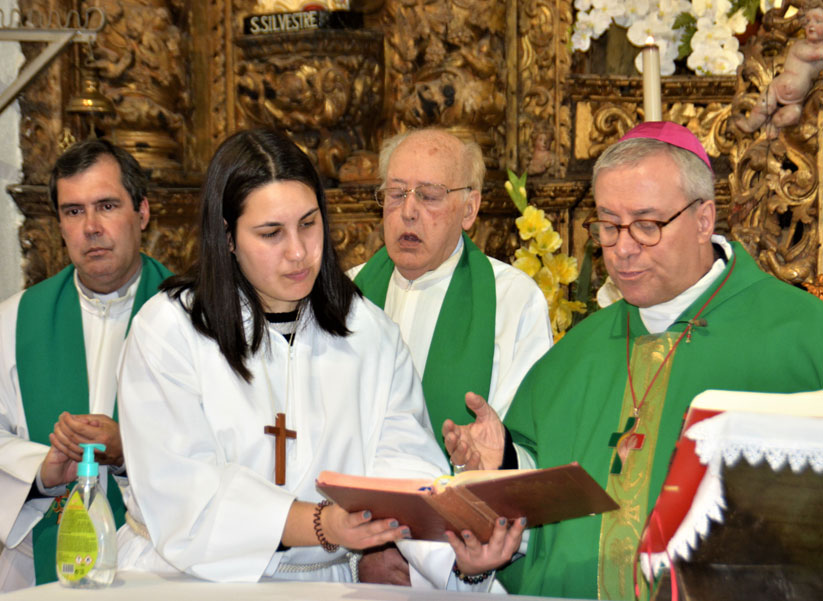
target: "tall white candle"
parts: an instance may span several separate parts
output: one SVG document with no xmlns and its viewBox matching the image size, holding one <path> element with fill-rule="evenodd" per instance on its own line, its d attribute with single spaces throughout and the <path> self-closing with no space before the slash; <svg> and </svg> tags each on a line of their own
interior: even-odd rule
<svg viewBox="0 0 823 601">
<path fill-rule="evenodd" d="M 652 37 L 646 39 L 646 45 L 642 48 L 643 80 L 643 98 L 645 121 L 662 121 L 661 93 L 660 64 L 659 49 Z"/>
</svg>

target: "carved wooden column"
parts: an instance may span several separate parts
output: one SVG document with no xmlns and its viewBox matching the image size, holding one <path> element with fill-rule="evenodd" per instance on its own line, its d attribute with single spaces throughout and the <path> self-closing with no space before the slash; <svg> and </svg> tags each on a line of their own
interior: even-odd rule
<svg viewBox="0 0 823 601">
<path fill-rule="evenodd" d="M 572 0 L 522 0 L 511 3 L 516 6 L 515 23 L 510 26 L 508 35 L 507 68 L 509 74 L 510 88 L 508 95 L 507 140 L 508 165 L 519 173 L 528 171 L 532 178 L 563 178 L 566 174 L 572 150 L 572 120 L 573 105 L 568 98 L 571 57 L 569 42 L 573 12 Z"/>
<path fill-rule="evenodd" d="M 151 171 L 153 179 L 166 182 L 175 182 L 181 179 L 184 140 L 186 135 L 185 114 L 189 107 L 188 77 L 185 71 L 186 59 L 180 25 L 185 25 L 187 3 L 182 0 L 88 0 L 83 6 L 98 6 L 105 11 L 107 23 L 94 47 L 95 64 L 103 81 L 102 91 L 115 103 L 117 115 L 112 124 L 110 134 L 112 141 L 129 151 L 144 168 Z"/>
<path fill-rule="evenodd" d="M 54 162 L 60 153 L 58 142 L 61 138 L 65 126 L 63 108 L 67 104 L 72 91 L 73 66 L 72 68 L 70 48 L 63 52 L 34 78 L 18 97 L 21 112 L 20 135 L 20 142 L 23 161 L 23 183 L 40 183 L 48 181 L 48 175 Z M 71 4 L 65 0 L 19 0 L 19 10 L 26 15 L 34 9 L 48 16 L 53 10 L 59 15 L 65 15 Z M 41 44 L 23 43 L 21 48 L 26 60 L 30 61 L 41 52 Z"/>
</svg>

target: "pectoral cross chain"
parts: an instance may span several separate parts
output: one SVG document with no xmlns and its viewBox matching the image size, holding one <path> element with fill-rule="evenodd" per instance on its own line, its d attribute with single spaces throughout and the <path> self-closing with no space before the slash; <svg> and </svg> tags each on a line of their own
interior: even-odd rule
<svg viewBox="0 0 823 601">
<path fill-rule="evenodd" d="M 278 485 L 284 485 L 286 481 L 286 438 L 296 439 L 296 432 L 286 428 L 285 413 L 276 413 L 275 426 L 264 426 L 264 433 L 275 436 L 275 483 Z"/>
<path fill-rule="evenodd" d="M 627 419 L 625 429 L 621 432 L 616 432 L 612 433 L 609 441 L 609 447 L 617 447 L 617 452 L 614 458 L 610 471 L 611 474 L 621 474 L 623 465 L 627 458 L 629 451 L 642 449 L 645 439 L 645 435 L 636 432 L 637 418 L 632 416 Z"/>
</svg>

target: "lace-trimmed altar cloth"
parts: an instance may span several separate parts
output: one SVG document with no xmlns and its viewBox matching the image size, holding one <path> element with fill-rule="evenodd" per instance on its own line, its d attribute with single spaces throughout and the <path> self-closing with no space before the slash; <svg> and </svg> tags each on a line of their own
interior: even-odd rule
<svg viewBox="0 0 823 601">
<path fill-rule="evenodd" d="M 726 506 L 722 482 L 723 468 L 735 466 L 742 458 L 753 467 L 766 461 L 774 472 L 789 468 L 797 474 L 808 468 L 823 476 L 823 418 L 756 413 L 726 412 L 696 423 L 684 435 L 695 441 L 698 458 L 707 468 L 688 513 L 668 544 L 666 553 L 641 554 L 640 562 L 644 573 L 648 578 L 650 566 L 656 576 L 676 558 L 687 560 L 710 530 L 711 522 L 723 523 Z"/>
</svg>

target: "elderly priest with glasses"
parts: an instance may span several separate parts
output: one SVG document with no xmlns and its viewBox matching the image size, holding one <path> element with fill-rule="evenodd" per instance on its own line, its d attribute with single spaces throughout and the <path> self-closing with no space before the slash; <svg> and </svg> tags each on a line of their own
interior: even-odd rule
<svg viewBox="0 0 823 601">
<path fill-rule="evenodd" d="M 527 450 L 539 468 L 578 461 L 620 505 L 621 510 L 532 529 L 527 554 L 497 575 L 511 593 L 620 600 L 634 599 L 633 559 L 644 524 L 661 489 L 685 413 L 692 399 L 706 388 L 785 393 L 823 389 L 823 303 L 815 297 L 762 272 L 741 245 L 713 234 L 716 214 L 712 166 L 702 144 L 685 128 L 669 122 L 648 122 L 634 128 L 599 157 L 592 176 L 597 218 L 586 225 L 593 240 L 601 246 L 606 269 L 624 298 L 584 320 L 535 365 L 518 390 L 503 426 L 481 401 L 472 405 L 479 417 L 469 426 L 444 425 L 445 442 L 453 460 L 494 470 L 503 462 L 506 436 Z"/>
<path fill-rule="evenodd" d="M 481 150 L 475 142 L 465 142 L 441 129 L 423 129 L 398 135 L 385 141 L 380 152 L 380 171 L 383 182 L 375 196 L 383 208 L 383 226 L 385 245 L 370 261 L 351 270 L 350 275 L 368 298 L 383 309 L 399 326 L 421 380 L 428 409 L 438 442 L 442 445 L 441 425 L 447 418 L 463 425 L 474 419 L 464 404 L 467 392 L 482 395 L 502 418 L 506 413 L 517 388 L 531 365 L 551 347 L 552 339 L 546 300 L 533 280 L 519 270 L 483 254 L 465 232 L 471 228 L 479 212 L 485 167 Z M 376 577 L 377 581 L 405 582 L 405 566 L 395 564 L 398 578 Z M 361 579 L 370 579 L 369 562 L 375 560 L 366 556 L 361 564 Z M 402 559 L 390 551 L 384 558 Z"/>
</svg>

